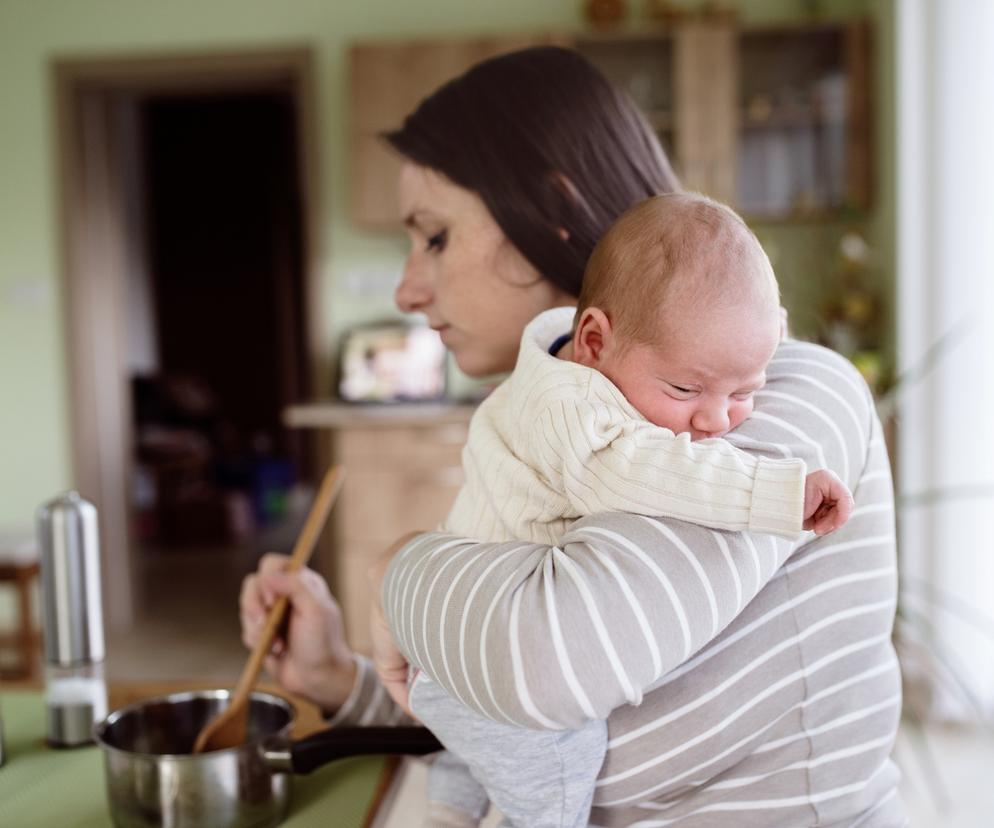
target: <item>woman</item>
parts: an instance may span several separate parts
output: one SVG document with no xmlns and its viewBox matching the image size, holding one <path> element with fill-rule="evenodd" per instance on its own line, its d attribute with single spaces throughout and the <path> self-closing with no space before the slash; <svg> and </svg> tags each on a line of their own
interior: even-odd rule
<svg viewBox="0 0 994 828">
<path fill-rule="evenodd" d="M 772 456 L 794 455 L 836 471 L 855 493 L 856 511 L 840 532 L 796 546 L 765 536 L 723 533 L 663 520 L 611 513 L 578 521 L 559 548 L 517 543 L 482 544 L 429 532 L 400 542 L 383 574 L 383 608 L 390 634 L 379 631 L 380 671 L 400 699 L 408 660 L 466 705 L 496 720 L 533 728 L 575 727 L 592 718 L 607 718 L 611 741 L 590 816 L 595 825 L 779 825 L 898 826 L 906 823 L 889 757 L 900 711 L 900 680 L 890 638 L 896 595 L 891 482 L 881 432 L 866 387 L 846 360 L 814 346 L 789 341 L 777 352 L 753 416 L 728 439 L 743 449 Z M 412 248 L 396 300 L 403 310 L 424 313 L 465 372 L 479 376 L 511 370 L 523 327 L 536 313 L 576 298 L 587 257 L 600 234 L 625 208 L 649 195 L 678 187 L 657 142 L 631 102 L 577 55 L 544 47 L 484 62 L 431 95 L 388 140 L 406 157 L 399 195 Z M 282 575 L 283 557 L 269 555 L 242 588 L 244 641 L 251 645 L 265 607 L 283 593 L 294 603 L 288 638 L 268 664 L 282 684 L 319 702 L 338 724 L 397 722 L 404 716 L 368 662 L 353 657 L 342 638 L 339 614 L 327 588 L 315 574 Z"/>
</svg>

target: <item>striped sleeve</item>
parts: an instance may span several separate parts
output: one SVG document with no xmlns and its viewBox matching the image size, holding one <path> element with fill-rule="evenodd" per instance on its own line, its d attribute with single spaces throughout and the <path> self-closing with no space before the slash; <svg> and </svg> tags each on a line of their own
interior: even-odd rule
<svg viewBox="0 0 994 828">
<path fill-rule="evenodd" d="M 602 512 L 622 512 L 683 520 L 716 529 L 777 534 L 794 540 L 800 533 L 803 519 L 805 464 L 801 459 L 755 456 L 720 439 L 691 442 L 689 433 L 680 435 L 642 419 L 632 419 L 610 401 L 559 398 L 552 402 L 528 429 L 531 452 L 548 482 L 568 499 L 576 515 L 590 515 Z"/>
<path fill-rule="evenodd" d="M 393 700 L 380 681 L 370 660 L 363 656 L 355 655 L 356 676 L 351 693 L 339 709 L 329 714 L 326 719 L 326 724 L 330 727 L 357 727 L 407 725 L 412 723 L 411 719 Z"/>
<path fill-rule="evenodd" d="M 604 718 L 621 704 L 639 705 L 645 693 L 725 630 L 777 574 L 796 546 L 770 536 L 720 532 L 677 521 L 615 513 L 591 516 L 575 523 L 557 547 L 520 543 L 485 544 L 440 534 L 424 535 L 401 550 L 388 571 L 384 587 L 384 608 L 401 650 L 457 699 L 495 720 L 533 728 L 572 728 L 591 718 Z M 815 346 L 787 342 L 777 353 L 753 414 L 728 440 L 742 450 L 769 459 L 801 458 L 811 468 L 830 467 L 854 490 L 865 465 L 874 415 L 870 395 L 856 372 L 844 359 Z"/>
</svg>

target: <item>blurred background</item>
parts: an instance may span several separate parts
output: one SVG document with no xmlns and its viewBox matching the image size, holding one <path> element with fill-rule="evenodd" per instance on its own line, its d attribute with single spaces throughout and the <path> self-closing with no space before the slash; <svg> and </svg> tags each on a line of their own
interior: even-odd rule
<svg viewBox="0 0 994 828">
<path fill-rule="evenodd" d="M 657 131 L 685 185 L 729 202 L 744 214 L 774 262 L 794 336 L 824 343 L 853 359 L 878 397 L 896 473 L 902 582 L 896 638 L 905 669 L 907 724 L 897 750 L 921 824 L 978 825 L 994 803 L 979 770 L 994 767 L 994 558 L 994 439 L 987 419 L 994 408 L 994 210 L 994 5 L 986 0 L 629 0 L 285 2 L 0 0 L 0 631 L 0 667 L 9 677 L 31 675 L 34 628 L 32 519 L 38 504 L 73 486 L 100 508 L 111 677 L 230 679 L 241 666 L 236 609 L 238 584 L 266 549 L 288 549 L 323 465 L 335 458 L 357 470 L 332 532 L 316 561 L 343 600 L 353 643 L 361 649 L 367 560 L 398 534 L 441 517 L 460 481 L 458 452 L 473 403 L 487 388 L 458 375 L 392 306 L 406 248 L 393 195 L 397 163 L 376 139 L 441 82 L 488 56 L 533 43 L 576 47 L 636 99 Z"/>
</svg>

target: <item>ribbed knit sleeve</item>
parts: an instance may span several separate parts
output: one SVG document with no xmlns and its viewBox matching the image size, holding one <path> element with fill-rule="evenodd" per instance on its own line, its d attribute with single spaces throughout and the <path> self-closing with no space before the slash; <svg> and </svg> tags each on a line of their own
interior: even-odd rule
<svg viewBox="0 0 994 828">
<path fill-rule="evenodd" d="M 672 431 L 643 420 L 630 419 L 612 402 L 561 398 L 550 404 L 528 428 L 531 450 L 549 484 L 568 499 L 574 513 L 584 515 L 616 511 L 683 520 L 716 529 L 776 534 L 794 540 L 802 530 L 806 465 L 802 459 L 756 457 L 720 439 L 692 442 L 689 434 L 675 435 Z"/>
</svg>

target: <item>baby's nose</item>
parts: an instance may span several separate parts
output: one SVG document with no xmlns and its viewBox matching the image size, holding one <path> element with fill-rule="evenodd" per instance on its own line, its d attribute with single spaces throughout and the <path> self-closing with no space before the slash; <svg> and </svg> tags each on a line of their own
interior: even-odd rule
<svg viewBox="0 0 994 828">
<path fill-rule="evenodd" d="M 704 407 L 697 410 L 694 415 L 691 424 L 695 430 L 711 435 L 723 433 L 729 430 L 730 422 L 727 406 L 722 405 Z"/>
</svg>

